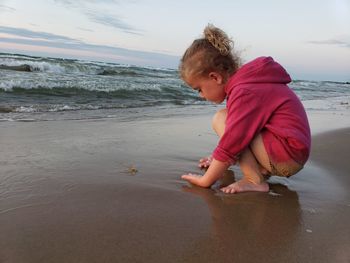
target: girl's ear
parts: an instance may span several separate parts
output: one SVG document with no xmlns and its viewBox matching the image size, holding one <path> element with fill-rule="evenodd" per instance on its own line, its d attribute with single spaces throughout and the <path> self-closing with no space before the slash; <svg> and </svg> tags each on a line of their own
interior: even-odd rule
<svg viewBox="0 0 350 263">
<path fill-rule="evenodd" d="M 209 77 L 212 81 L 213 79 L 218 85 L 219 83 L 219 85 L 223 83 L 223 77 L 221 76 L 222 75 L 216 72 L 211 72 L 209 73 Z"/>
</svg>

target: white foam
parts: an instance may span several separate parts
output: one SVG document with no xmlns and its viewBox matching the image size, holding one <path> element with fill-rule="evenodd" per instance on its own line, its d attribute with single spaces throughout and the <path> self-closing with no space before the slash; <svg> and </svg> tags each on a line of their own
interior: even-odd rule
<svg viewBox="0 0 350 263">
<path fill-rule="evenodd" d="M 15 88 L 17 87 L 25 89 L 30 89 L 41 88 L 39 87 L 44 86 L 47 88 L 51 89 L 57 87 L 58 87 L 59 83 L 49 83 L 51 84 L 45 83 L 38 83 L 33 80 L 33 81 L 22 80 L 18 79 L 10 79 L 12 80 L 7 80 L 0 82 L 0 89 L 4 90 L 5 91 L 12 91 L 14 87 Z"/>
<path fill-rule="evenodd" d="M 340 97 L 331 97 L 320 99 L 310 100 L 306 100 L 302 101 L 303 104 L 306 110 L 339 110 L 343 111 L 350 110 L 350 96 L 344 96 Z"/>
<path fill-rule="evenodd" d="M 43 61 L 38 61 L 20 60 L 16 59 L 16 60 L 8 58 L 0 58 L 0 65 L 10 66 L 14 66 L 29 65 L 32 71 L 48 72 L 55 73 L 65 73 L 66 69 L 60 65 L 58 64 L 54 64 Z"/>
<path fill-rule="evenodd" d="M 15 112 L 22 113 L 28 113 L 37 112 L 37 109 L 33 106 L 21 106 L 17 108 L 13 111 Z"/>
</svg>

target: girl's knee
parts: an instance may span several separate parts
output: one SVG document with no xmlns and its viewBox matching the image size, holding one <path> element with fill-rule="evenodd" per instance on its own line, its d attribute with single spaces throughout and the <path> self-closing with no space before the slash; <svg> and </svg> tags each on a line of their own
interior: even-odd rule
<svg viewBox="0 0 350 263">
<path fill-rule="evenodd" d="M 227 109 L 225 108 L 226 109 L 222 109 L 218 111 L 217 111 L 213 117 L 212 122 L 212 127 L 215 132 L 221 137 L 223 134 L 225 129 L 225 125 L 227 114 Z"/>
</svg>

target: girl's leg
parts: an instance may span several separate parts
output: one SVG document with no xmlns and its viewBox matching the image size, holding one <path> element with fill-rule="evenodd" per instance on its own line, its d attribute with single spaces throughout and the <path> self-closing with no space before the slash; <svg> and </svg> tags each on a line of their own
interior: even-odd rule
<svg viewBox="0 0 350 263">
<path fill-rule="evenodd" d="M 270 189 L 264 179 L 264 175 L 266 175 L 270 172 L 270 167 L 269 158 L 266 151 L 263 142 L 262 137 L 260 134 L 255 138 L 254 138 L 249 147 L 242 153 L 239 161 L 239 165 L 243 175 L 242 179 L 226 187 L 222 188 L 222 191 L 226 193 L 232 193 L 250 191 L 259 191 L 266 192 Z M 214 130 L 220 138 L 224 134 L 226 117 L 227 115 L 227 111 L 228 110 L 224 109 L 217 112 L 214 117 L 212 125 Z"/>
<path fill-rule="evenodd" d="M 212 120 L 212 127 L 213 129 L 219 137 L 220 139 L 223 135 L 225 130 L 227 114 L 227 108 L 217 111 Z"/>
<path fill-rule="evenodd" d="M 239 165 L 243 175 L 242 179 L 228 186 L 221 189 L 224 193 L 234 193 L 252 191 L 266 192 L 269 191 L 269 186 L 265 181 L 264 177 L 269 171 L 270 167 L 267 154 L 264 147 L 261 135 L 258 135 L 252 142 L 248 148 L 241 154 L 239 161 Z M 266 163 L 262 162 L 266 159 L 267 161 Z"/>
<path fill-rule="evenodd" d="M 215 114 L 212 120 L 212 126 L 213 130 L 217 133 L 217 135 L 221 138 L 224 132 L 225 128 L 225 123 L 226 119 L 227 111 L 226 109 L 222 109 Z M 212 161 L 212 156 L 208 156 L 201 159 L 199 161 L 198 167 L 201 168 L 205 168 L 205 169 L 209 167 Z"/>
</svg>

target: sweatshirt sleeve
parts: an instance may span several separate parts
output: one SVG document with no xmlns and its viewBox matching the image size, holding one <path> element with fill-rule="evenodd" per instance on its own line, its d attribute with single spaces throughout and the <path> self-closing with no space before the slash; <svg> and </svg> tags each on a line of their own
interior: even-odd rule
<svg viewBox="0 0 350 263">
<path fill-rule="evenodd" d="M 223 135 L 213 153 L 213 158 L 220 161 L 225 162 L 236 163 L 242 151 L 246 149 L 254 138 L 259 133 L 266 123 L 270 115 L 266 108 L 264 108 L 259 97 L 251 92 L 244 91 L 239 95 L 234 97 L 231 101 L 229 100 L 227 104 L 228 105 L 226 123 L 224 135 Z"/>
</svg>

